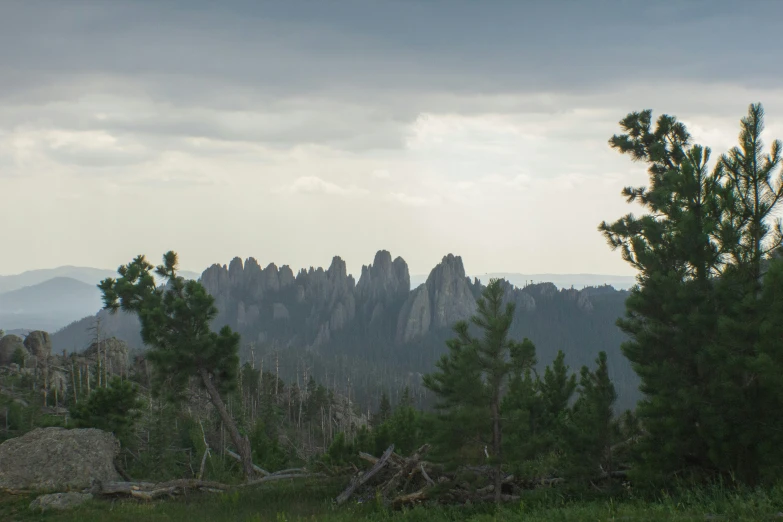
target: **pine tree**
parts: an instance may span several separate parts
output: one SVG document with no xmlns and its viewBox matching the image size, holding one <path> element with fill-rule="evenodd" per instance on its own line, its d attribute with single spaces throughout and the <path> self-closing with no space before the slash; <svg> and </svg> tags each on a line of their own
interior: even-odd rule
<svg viewBox="0 0 783 522">
<path fill-rule="evenodd" d="M 213 299 L 199 282 L 185 279 L 177 275 L 178 263 L 176 252 L 168 252 L 163 257 L 163 264 L 155 268 L 141 255 L 118 269 L 119 279 L 107 278 L 98 285 L 103 294 L 104 307 L 113 313 L 119 310 L 136 313 L 140 319 L 142 339 L 150 348 L 147 352 L 147 357 L 154 367 L 153 380 L 154 389 L 173 401 L 179 398 L 192 377 L 197 377 L 208 393 L 242 460 L 244 474 L 248 480 L 253 474 L 252 455 L 248 437 L 241 435 L 234 419 L 228 412 L 223 396 L 235 390 L 237 385 L 239 336 L 226 326 L 217 333 L 210 330 L 210 323 L 218 314 Z M 152 270 L 166 282 L 164 286 L 157 288 Z"/>
<path fill-rule="evenodd" d="M 562 433 L 564 420 L 572 397 L 576 388 L 576 377 L 565 364 L 565 356 L 561 350 L 558 354 L 552 364 L 545 369 L 543 379 L 528 369 L 523 373 L 517 373 L 511 379 L 507 393 L 503 401 L 503 416 L 509 429 L 506 436 L 509 461 L 517 465 L 540 458 L 557 450 Z M 530 342 L 530 347 L 531 352 L 535 349 Z"/>
<path fill-rule="evenodd" d="M 375 426 L 379 426 L 389 419 L 392 413 L 391 403 L 387 394 L 386 391 L 383 391 L 381 397 L 378 411 L 373 417 L 373 422 Z"/>
<path fill-rule="evenodd" d="M 130 441 L 131 431 L 141 414 L 139 410 L 144 406 L 138 396 L 138 388 L 129 381 L 115 377 L 109 382 L 107 387 L 96 388 L 86 400 L 74 405 L 70 408 L 70 413 L 77 427 L 96 428 L 113 433 L 125 447 Z"/>
<path fill-rule="evenodd" d="M 641 203 L 649 213 L 637 218 L 630 214 L 611 225 L 602 222 L 600 228 L 612 248 L 621 248 L 624 259 L 638 270 L 638 284 L 627 301 L 627 316 L 617 323 L 631 338 L 622 348 L 641 378 L 642 399 L 637 410 L 645 435 L 635 449 L 637 478 L 662 479 L 673 473 L 701 478 L 731 475 L 747 483 L 757 483 L 767 470 L 781 465 L 762 456 L 760 432 L 780 443 L 781 426 L 769 420 L 769 412 L 782 410 L 778 392 L 760 378 L 762 366 L 778 359 L 769 353 L 762 355 L 761 348 L 766 342 L 761 324 L 770 317 L 760 277 L 771 251 L 781 245 L 781 227 L 769 225 L 783 191 L 780 166 L 780 141 L 774 144 L 770 155 L 762 156 L 763 109 L 753 104 L 742 121 L 741 146 L 721 157 L 711 174 L 707 170 L 710 150 L 692 144 L 684 125 L 671 116 L 662 116 L 652 131 L 650 111 L 631 114 L 620 123 L 627 133 L 610 139 L 611 146 L 649 164 L 650 187 L 624 189 L 627 200 Z"/>
<path fill-rule="evenodd" d="M 557 437 L 561 425 L 577 386 L 576 377 L 565 363 L 565 354 L 559 350 L 557 355 L 551 366 L 546 367 L 543 379 L 538 384 L 542 401 L 541 430 L 553 437 Z"/>
<path fill-rule="evenodd" d="M 480 338 L 471 336 L 467 321 L 458 322 L 454 328 L 456 337 L 448 342 L 449 354 L 443 356 L 437 365 L 439 371 L 424 377 L 424 385 L 438 395 L 437 407 L 441 412 L 441 444 L 459 452 L 467 448 L 490 453 L 495 466 L 494 481 L 496 502 L 500 501 L 502 478 L 503 454 L 501 402 L 503 387 L 512 372 L 519 373 L 532 366 L 535 356 L 533 343 L 517 343 L 508 337 L 514 314 L 514 303 L 503 304 L 504 287 L 501 279 L 492 279 L 477 303 L 477 313 L 470 322 L 484 333 Z"/>
<path fill-rule="evenodd" d="M 618 426 L 614 419 L 613 407 L 617 397 L 616 391 L 609 377 L 606 352 L 600 352 L 596 362 L 596 369 L 592 372 L 586 367 L 582 367 L 579 385 L 579 396 L 573 407 L 568 424 L 566 440 L 566 468 L 569 475 L 588 480 L 595 478 L 606 472 L 610 477 L 614 469 L 611 448 L 619 435 Z"/>
</svg>

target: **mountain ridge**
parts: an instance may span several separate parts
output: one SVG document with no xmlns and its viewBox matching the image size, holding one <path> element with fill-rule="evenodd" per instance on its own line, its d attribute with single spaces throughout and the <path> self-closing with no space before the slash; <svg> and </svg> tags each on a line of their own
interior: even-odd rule
<svg viewBox="0 0 783 522">
<path fill-rule="evenodd" d="M 431 371 L 442 353 L 454 322 L 471 317 L 484 286 L 477 278 L 468 278 L 461 257 L 447 254 L 430 272 L 425 283 L 413 288 L 407 264 L 401 257 L 392 258 L 390 251 L 380 250 L 371 264 L 363 266 L 358 282 L 347 272 L 345 262 L 336 255 L 328 268 L 312 267 L 295 272 L 288 266 L 271 263 L 262 268 L 255 258 L 234 258 L 227 264 L 213 264 L 201 274 L 201 282 L 214 299 L 219 312 L 212 325 L 216 330 L 226 324 L 242 336 L 242 359 L 255 360 L 273 357 L 289 378 L 295 378 L 301 365 L 312 365 L 314 375 L 327 379 L 338 374 L 349 380 L 357 393 L 372 393 L 401 379 L 420 389 L 420 375 Z M 592 365 L 599 350 L 609 353 L 612 372 L 626 395 L 633 395 L 637 382 L 619 347 L 624 337 L 614 323 L 623 314 L 627 292 L 606 285 L 581 289 L 559 288 L 553 283 L 529 284 L 520 288 L 506 281 L 506 300 L 517 305 L 512 335 L 516 338 L 529 337 L 537 346 L 541 366 L 551 362 L 560 348 L 566 353 L 568 363 L 577 368 L 584 364 Z M 140 349 L 139 322 L 134 316 L 111 315 L 101 310 L 102 329 L 107 336 L 115 335 Z M 93 325 L 96 317 L 87 317 L 52 335 L 55 351 L 78 349 L 88 344 L 87 328 Z"/>
</svg>

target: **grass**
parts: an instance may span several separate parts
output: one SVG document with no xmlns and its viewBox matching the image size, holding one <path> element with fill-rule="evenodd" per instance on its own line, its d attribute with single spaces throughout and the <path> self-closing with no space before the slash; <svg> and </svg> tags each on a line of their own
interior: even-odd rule
<svg viewBox="0 0 783 522">
<path fill-rule="evenodd" d="M 195 494 L 178 499 L 145 503 L 129 500 L 94 500 L 69 512 L 33 513 L 28 506 L 34 496 L 18 495 L 0 495 L 0 521 L 50 520 L 75 521 L 181 521 L 186 522 L 209 521 L 272 521 L 276 522 L 315 521 L 337 522 L 353 520 L 382 521 L 402 520 L 435 522 L 465 520 L 477 522 L 503 521 L 516 522 L 682 521 L 750 521 L 783 520 L 783 489 L 739 491 L 720 488 L 686 491 L 676 496 L 661 494 L 654 502 L 630 498 L 618 499 L 567 499 L 557 490 L 529 492 L 519 503 L 496 510 L 488 505 L 469 507 L 419 507 L 404 511 L 390 511 L 374 502 L 337 507 L 331 502 L 346 483 L 342 480 L 312 482 L 273 483 L 223 494 Z"/>
</svg>

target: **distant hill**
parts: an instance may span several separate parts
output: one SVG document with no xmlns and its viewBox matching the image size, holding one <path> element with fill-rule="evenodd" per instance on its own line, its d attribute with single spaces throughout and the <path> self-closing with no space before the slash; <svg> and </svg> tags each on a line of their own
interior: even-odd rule
<svg viewBox="0 0 783 522">
<path fill-rule="evenodd" d="M 53 331 L 75 320 L 95 313 L 102 305 L 100 292 L 96 286 L 69 277 L 56 277 L 40 283 L 0 294 L 0 327 L 6 330 L 19 329 L 38 329 Z"/>
<path fill-rule="evenodd" d="M 529 284 L 536 284 L 546 282 L 552 283 L 560 289 L 580 289 L 597 286 L 610 285 L 618 290 L 629 290 L 636 282 L 634 276 L 605 275 L 597 274 L 531 274 L 509 273 L 489 273 L 474 276 L 485 285 L 493 278 L 505 279 L 515 286 L 522 288 Z M 411 288 L 416 288 L 425 282 L 428 276 L 427 274 L 411 275 Z"/>
<path fill-rule="evenodd" d="M 55 268 L 32 270 L 13 275 L 0 275 L 0 294 L 30 286 L 37 285 L 51 279 L 58 278 L 70 278 L 91 285 L 96 285 L 103 279 L 117 276 L 116 269 L 106 269 L 87 267 L 72 266 L 68 265 Z M 181 275 L 187 279 L 197 279 L 201 276 L 199 273 L 187 271 L 182 271 Z"/>
<path fill-rule="evenodd" d="M 103 279 L 117 276 L 116 270 L 101 269 L 88 267 L 64 266 L 56 268 L 27 271 L 20 274 L 0 277 L 0 327 L 8 331 L 17 329 L 28 330 L 38 329 L 53 332 L 87 316 L 94 316 L 102 307 L 102 300 L 97 284 Z M 181 275 L 187 279 L 198 279 L 201 274 L 182 270 Z"/>
<path fill-rule="evenodd" d="M 57 267 L 57 268 L 33 270 L 14 275 L 0 275 L 0 294 L 5 293 L 26 287 L 33 286 L 55 278 L 69 278 L 90 285 L 98 284 L 101 280 L 107 277 L 112 277 L 116 274 L 116 270 L 101 269 L 88 267 L 66 266 Z"/>
</svg>

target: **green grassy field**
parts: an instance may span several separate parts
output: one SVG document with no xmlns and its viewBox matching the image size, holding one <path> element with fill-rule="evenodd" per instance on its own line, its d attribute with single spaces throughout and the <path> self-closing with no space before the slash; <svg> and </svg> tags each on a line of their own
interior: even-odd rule
<svg viewBox="0 0 783 522">
<path fill-rule="evenodd" d="M 175 499 L 146 503 L 128 500 L 95 500 L 69 512 L 34 513 L 28 507 L 33 496 L 15 495 L 0 496 L 0 519 L 5 522 L 34 520 L 93 521 L 273 521 L 277 522 L 310 521 L 334 522 L 355 520 L 384 521 L 406 520 L 435 522 L 464 520 L 480 522 L 487 521 L 553 522 L 644 521 L 674 520 L 679 521 L 748 521 L 783 520 L 783 490 L 735 492 L 718 488 L 685 493 L 676 498 L 664 496 L 653 502 L 625 499 L 566 500 L 556 490 L 531 492 L 518 503 L 495 510 L 493 506 L 455 507 L 419 507 L 404 511 L 390 511 L 376 503 L 347 505 L 339 508 L 333 505 L 332 500 L 345 484 L 341 479 L 323 482 L 278 483 L 221 494 L 196 494 Z"/>
</svg>

